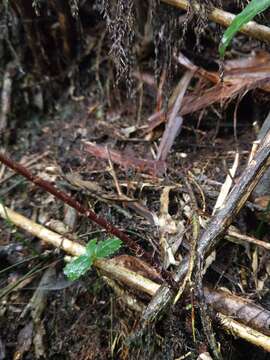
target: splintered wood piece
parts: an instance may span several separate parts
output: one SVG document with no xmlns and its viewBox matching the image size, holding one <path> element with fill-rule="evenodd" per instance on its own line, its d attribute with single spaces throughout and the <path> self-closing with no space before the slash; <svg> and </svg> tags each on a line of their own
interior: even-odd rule
<svg viewBox="0 0 270 360">
<path fill-rule="evenodd" d="M 177 115 L 182 116 L 201 110 L 215 103 L 220 103 L 224 105 L 226 102 L 245 92 L 256 88 L 260 88 L 268 92 L 270 91 L 270 73 L 269 56 L 264 53 L 260 53 L 248 58 L 244 58 L 234 62 L 224 62 L 224 72 L 222 81 L 218 72 L 208 72 L 201 68 L 195 65 L 188 59 L 181 54 L 176 59 L 179 63 L 187 69 L 194 72 L 194 76 L 203 79 L 204 87 L 196 90 L 192 93 L 185 96 L 182 101 L 181 107 Z M 143 129 L 144 134 L 151 132 L 159 125 L 167 121 L 167 117 L 163 108 L 160 111 L 156 112 L 149 117 L 147 127 Z M 173 112 L 171 102 L 169 105 L 168 117 Z M 246 68 L 243 64 L 247 64 Z M 209 88 L 209 80 L 211 84 Z"/>
<path fill-rule="evenodd" d="M 181 127 L 183 122 L 183 118 L 178 115 L 180 109 L 183 101 L 184 95 L 191 80 L 194 72 L 188 71 L 182 78 L 180 82 L 179 91 L 174 104 L 168 121 L 159 146 L 157 155 L 156 160 L 161 160 L 165 161 L 167 157 L 175 139 L 181 130 Z"/>
</svg>

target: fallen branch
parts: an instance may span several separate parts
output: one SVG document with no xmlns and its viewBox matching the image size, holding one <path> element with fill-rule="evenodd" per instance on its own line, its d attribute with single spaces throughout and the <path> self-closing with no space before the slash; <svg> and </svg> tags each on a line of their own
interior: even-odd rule
<svg viewBox="0 0 270 360">
<path fill-rule="evenodd" d="M 266 26 L 257 23 L 253 21 L 250 21 L 239 30 L 241 32 L 249 36 L 257 39 L 263 41 L 270 42 L 270 28 Z M 208 16 L 210 20 L 221 25 L 228 28 L 236 16 L 228 12 L 221 10 L 217 8 L 213 8 L 213 10 L 209 12 Z M 190 1 L 186 0 L 162 0 L 162 2 L 187 11 L 190 6 Z M 200 11 L 200 5 L 195 3 L 194 6 L 196 10 Z"/>
<path fill-rule="evenodd" d="M 256 330 L 261 331 L 266 335 L 270 335 L 270 312 L 266 310 L 252 301 L 230 293 L 225 291 L 211 289 L 207 287 L 204 287 L 204 294 L 206 303 L 214 308 L 216 312 L 224 314 L 238 320 L 243 323 Z"/>
<path fill-rule="evenodd" d="M 251 343 L 264 349 L 265 351 L 270 352 L 270 338 L 259 332 L 245 325 L 239 323 L 233 319 L 227 316 L 220 313 L 219 314 L 218 312 L 217 317 L 220 321 L 222 327 L 229 331 L 234 335 L 239 337 Z"/>
<path fill-rule="evenodd" d="M 266 351 L 270 351 L 270 338 L 264 335 L 264 333 L 269 333 L 270 312 L 260 307 L 237 296 L 232 295 L 222 291 L 214 291 L 204 286 L 204 293 L 206 300 L 215 310 L 219 312 L 218 316 L 223 327 L 240 337 L 258 346 L 263 347 Z M 85 251 L 85 247 L 62 236 L 44 227 L 8 208 L 0 204 L 0 217 L 9 220 L 15 225 L 23 229 L 31 234 L 52 245 L 63 250 L 69 254 L 75 256 L 81 256 Z M 155 295 L 160 287 L 160 285 L 128 269 L 118 265 L 112 260 L 97 260 L 94 264 L 102 273 L 131 287 L 136 290 L 141 291 L 151 296 Z M 123 300 L 135 311 L 140 311 L 143 307 L 141 303 L 136 301 L 130 296 L 125 295 Z M 244 321 L 251 326 L 255 325 L 260 332 L 241 324 L 234 320 L 233 321 L 227 316 L 235 316 L 236 311 L 240 321 Z M 116 290 L 117 294 L 122 296 L 121 289 L 117 284 L 111 282 L 108 278 L 109 285 Z M 231 307 L 227 304 L 231 303 L 236 304 Z M 221 310 L 225 312 L 225 315 L 220 313 Z M 247 304 L 247 308 L 245 310 L 245 304 Z"/>
<path fill-rule="evenodd" d="M 120 230 L 110 223 L 104 218 L 96 215 L 92 210 L 88 209 L 83 206 L 77 201 L 67 194 L 60 190 L 56 188 L 53 184 L 38 177 L 33 175 L 25 166 L 10 159 L 7 156 L 0 152 L 0 162 L 4 163 L 8 167 L 26 178 L 32 182 L 45 190 L 75 209 L 80 213 L 96 223 L 103 228 L 109 233 L 116 236 L 124 242 L 131 250 L 137 254 L 144 254 L 146 258 L 152 262 L 152 258 L 151 255 L 144 251 L 139 245 Z"/>
<path fill-rule="evenodd" d="M 228 196 L 224 205 L 209 222 L 207 227 L 199 239 L 197 249 L 199 258 L 204 259 L 210 252 L 214 250 L 223 235 L 241 209 L 266 170 L 270 165 L 270 130 L 269 130 L 262 142 L 260 147 L 256 155 L 243 172 L 240 178 Z M 170 304 L 174 296 L 174 291 L 164 284 L 159 290 L 148 306 L 145 310 L 142 317 L 142 328 L 151 321 L 153 321 L 158 316 L 160 317 L 165 308 Z M 181 284 L 189 268 L 189 257 L 185 257 L 181 264 L 181 265 L 174 275 L 174 279 L 177 283 Z"/>
</svg>

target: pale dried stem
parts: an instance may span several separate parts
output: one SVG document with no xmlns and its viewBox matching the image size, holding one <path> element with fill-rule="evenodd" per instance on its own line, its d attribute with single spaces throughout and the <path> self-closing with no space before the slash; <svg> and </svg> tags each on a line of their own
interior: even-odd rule
<svg viewBox="0 0 270 360">
<path fill-rule="evenodd" d="M 249 36 L 257 39 L 263 41 L 270 42 L 270 28 L 266 26 L 257 23 L 253 21 L 250 21 L 239 30 L 241 32 Z M 227 27 L 231 24 L 235 17 L 235 15 L 225 11 L 215 8 L 209 13 L 209 19 L 214 22 L 219 24 L 225 27 Z M 188 10 L 190 3 L 188 0 L 161 0 L 165 3 L 176 7 L 184 10 Z M 194 6 L 200 12 L 200 5 L 195 3 Z"/>
<path fill-rule="evenodd" d="M 4 131 L 6 129 L 8 120 L 7 119 L 10 112 L 11 104 L 12 83 L 12 80 L 10 68 L 10 64 L 7 64 L 7 69 L 4 75 L 3 80 L 3 84 L 1 97 L 1 101 L 0 122 L 0 132 Z"/>
<path fill-rule="evenodd" d="M 217 316 L 223 328 L 230 332 L 234 335 L 239 337 L 255 345 L 256 346 L 263 348 L 265 351 L 270 352 L 270 338 L 267 336 L 245 325 L 239 323 L 233 319 L 227 316 L 220 313 L 218 313 Z"/>
<path fill-rule="evenodd" d="M 263 248 L 267 250 L 270 250 L 270 243 L 260 240 L 250 236 L 244 234 L 240 234 L 239 232 L 232 230 L 229 228 L 227 232 L 226 239 L 229 239 L 230 237 L 244 241 L 248 243 L 256 245 Z"/>
<path fill-rule="evenodd" d="M 0 204 L 0 217 L 9 221 L 15 225 L 48 243 L 63 250 L 71 255 L 76 256 L 82 255 L 85 251 L 85 247 L 58 234 L 40 225 L 10 209 Z M 121 266 L 117 265 L 112 261 L 104 260 L 97 260 L 93 265 L 105 274 L 116 280 L 118 280 L 133 288 L 143 292 L 151 296 L 155 295 L 160 286 L 160 285 Z M 221 321 L 222 326 L 234 334 L 256 345 L 261 347 L 265 350 L 270 352 L 270 338 L 260 332 L 241 324 L 225 315 L 219 313 L 218 316 Z M 134 308 L 134 301 L 132 298 L 128 298 L 127 305 L 131 300 L 133 309 L 138 311 L 142 308 L 142 304 L 137 304 Z"/>
<path fill-rule="evenodd" d="M 8 220 L 17 226 L 44 241 L 54 246 L 63 250 L 67 253 L 73 256 L 79 256 L 85 253 L 85 246 L 70 240 L 56 233 L 12 210 L 0 204 L 0 217 Z M 159 285 L 121 266 L 119 266 L 107 260 L 102 260 L 100 259 L 95 261 L 95 266 L 105 274 L 112 277 L 116 280 L 122 281 L 128 285 L 133 287 L 152 296 L 156 292 L 159 287 Z"/>
</svg>

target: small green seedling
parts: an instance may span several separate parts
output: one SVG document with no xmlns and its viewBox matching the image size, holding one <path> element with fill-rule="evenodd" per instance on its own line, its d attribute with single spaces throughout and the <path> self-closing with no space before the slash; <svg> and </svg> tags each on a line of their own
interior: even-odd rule
<svg viewBox="0 0 270 360">
<path fill-rule="evenodd" d="M 236 33 L 241 29 L 243 25 L 247 24 L 250 21 L 257 15 L 264 11 L 269 7 L 270 7 L 270 0 L 251 0 L 247 6 L 246 6 L 242 12 L 237 15 L 223 35 L 223 36 L 220 43 L 219 50 L 220 55 L 223 59 L 226 49 L 230 43 Z"/>
<path fill-rule="evenodd" d="M 121 240 L 115 237 L 113 237 L 105 240 L 97 242 L 97 239 L 93 239 L 86 245 L 86 249 L 85 254 L 81 255 L 65 266 L 64 270 L 64 274 L 68 277 L 68 279 L 73 281 L 79 279 L 83 275 L 90 269 L 96 259 L 102 259 L 111 255 L 118 251 L 122 244 Z"/>
</svg>

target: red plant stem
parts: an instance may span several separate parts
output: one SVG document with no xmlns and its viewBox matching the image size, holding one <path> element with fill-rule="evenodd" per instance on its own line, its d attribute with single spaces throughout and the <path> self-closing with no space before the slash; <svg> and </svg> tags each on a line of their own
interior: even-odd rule
<svg viewBox="0 0 270 360">
<path fill-rule="evenodd" d="M 32 182 L 45 190 L 75 209 L 80 213 L 84 215 L 88 218 L 96 223 L 103 228 L 109 233 L 116 236 L 129 246 L 130 249 L 134 251 L 138 255 L 146 252 L 142 249 L 136 242 L 131 239 L 124 233 L 102 217 L 97 216 L 92 210 L 88 209 L 83 206 L 69 195 L 58 189 L 53 185 L 49 182 L 44 180 L 39 177 L 34 175 L 24 166 L 12 160 L 2 153 L 0 151 L 0 161 L 13 170 L 26 178 Z M 151 257 L 148 253 L 147 255 Z"/>
<path fill-rule="evenodd" d="M 78 211 L 80 213 L 96 223 L 103 228 L 110 234 L 114 235 L 123 241 L 135 255 L 140 256 L 144 255 L 144 257 L 156 268 L 161 270 L 161 274 L 166 281 L 173 287 L 175 287 L 175 283 L 172 278 L 170 273 L 159 266 L 154 260 L 150 253 L 146 252 L 142 247 L 124 233 L 109 222 L 105 218 L 97 216 L 94 212 L 88 209 L 83 206 L 76 200 L 71 197 L 71 196 L 56 188 L 53 184 L 34 175 L 24 166 L 14 161 L 9 158 L 4 154 L 0 152 L 0 162 L 4 163 L 8 167 L 13 170 L 17 173 L 23 176 L 38 186 L 42 188 L 67 204 Z"/>
</svg>

